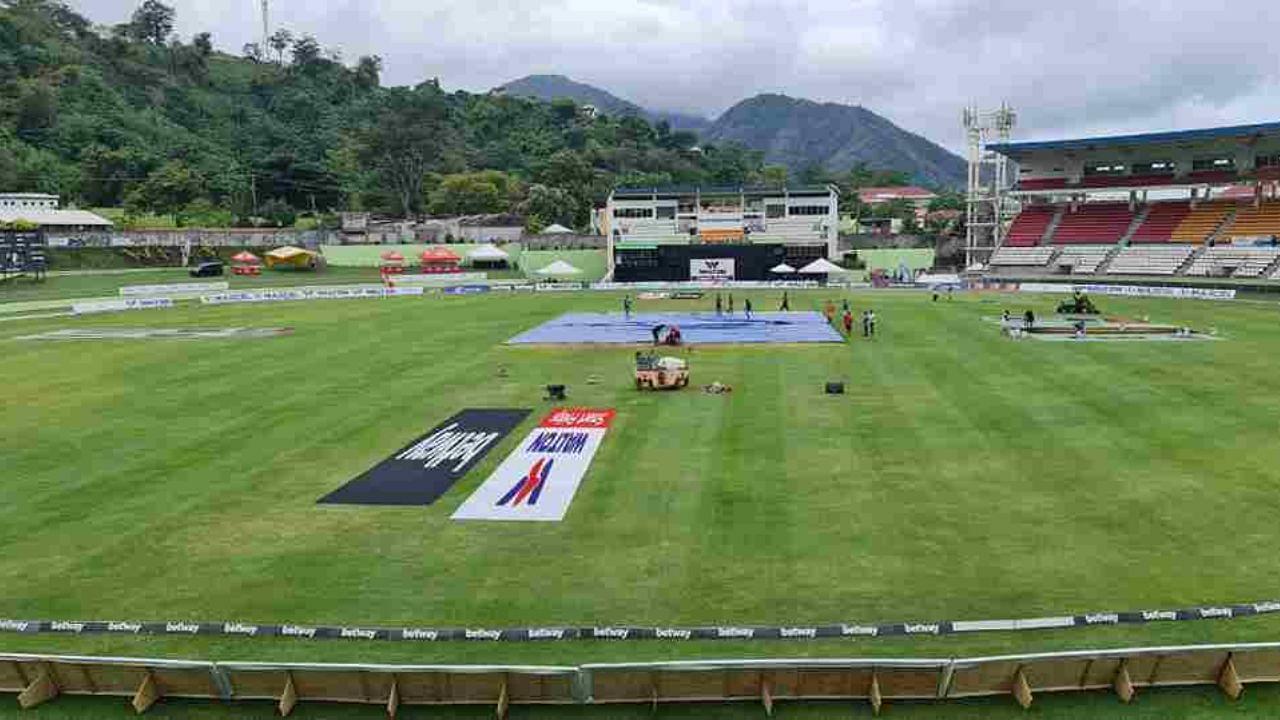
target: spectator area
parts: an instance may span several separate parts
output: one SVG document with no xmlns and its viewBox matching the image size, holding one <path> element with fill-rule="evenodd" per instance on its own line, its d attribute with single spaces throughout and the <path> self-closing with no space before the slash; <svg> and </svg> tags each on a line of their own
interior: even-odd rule
<svg viewBox="0 0 1280 720">
<path fill-rule="evenodd" d="M 1078 206 L 1075 212 L 1067 211 L 1053 235 L 1050 242 L 1058 245 L 1081 244 L 1105 244 L 1118 242 L 1127 231 L 1135 217 L 1127 203 L 1086 203 Z"/>
<path fill-rule="evenodd" d="M 1275 270 L 1273 266 L 1280 262 L 1280 248 L 1272 246 L 1236 246 L 1226 245 L 1206 248 L 1192 263 L 1186 272 L 1187 275 L 1198 276 L 1256 278 L 1263 277 Z"/>
<path fill-rule="evenodd" d="M 1176 245 L 1154 246 L 1148 245 L 1127 247 L 1118 251 L 1106 269 L 1106 274 L 1117 275 L 1174 275 L 1191 256 L 1196 248 L 1189 245 Z"/>
<path fill-rule="evenodd" d="M 1012 222 L 1006 234 L 1005 246 L 1022 247 L 1039 245 L 1059 207 L 1048 205 L 1027 206 Z"/>
<path fill-rule="evenodd" d="M 1280 236 L 1280 201 L 1272 201 L 1263 203 L 1256 207 L 1251 204 L 1243 204 L 1239 206 L 1232 221 L 1222 233 L 1223 238 L 1241 238 L 1245 237 L 1258 238 Z"/>
<path fill-rule="evenodd" d="M 1236 203 L 1226 202 L 1206 202 L 1191 208 L 1171 234 L 1170 242 L 1200 244 L 1213 235 L 1236 207 Z"/>
<path fill-rule="evenodd" d="M 1171 241 L 1174 232 L 1191 211 L 1190 203 L 1183 201 L 1174 202 L 1160 202 L 1152 204 L 1142 222 L 1132 235 L 1130 241 L 1135 244 L 1166 243 Z"/>
</svg>

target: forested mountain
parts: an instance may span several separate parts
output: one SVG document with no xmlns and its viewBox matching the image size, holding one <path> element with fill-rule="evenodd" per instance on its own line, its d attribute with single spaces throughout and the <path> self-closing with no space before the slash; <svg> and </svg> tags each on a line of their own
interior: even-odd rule
<svg viewBox="0 0 1280 720">
<path fill-rule="evenodd" d="M 817 165 L 834 172 L 846 171 L 861 163 L 872 167 L 897 170 L 909 174 L 915 182 L 951 187 L 960 187 L 966 179 L 966 165 L 963 159 L 923 137 L 907 132 L 881 116 L 863 107 L 814 102 L 775 94 L 764 94 L 740 102 L 721 115 L 702 135 L 710 142 L 736 142 L 764 153 L 766 161 L 796 169 Z"/>
<path fill-rule="evenodd" d="M 549 102 L 564 98 L 570 99 L 581 105 L 591 105 L 601 112 L 611 115 L 643 117 L 653 123 L 666 122 L 674 130 L 702 131 L 712 123 L 706 118 L 691 114 L 646 109 L 600 88 L 588 84 L 577 82 L 563 75 L 529 75 L 510 82 L 496 89 L 508 95 L 533 98 Z"/>
<path fill-rule="evenodd" d="M 558 75 L 531 75 L 504 85 L 499 90 L 511 95 L 533 97 L 549 101 L 565 97 L 610 114 L 643 116 L 655 122 L 665 120 L 674 128 L 694 130 L 707 142 L 734 142 L 764 153 L 765 161 L 788 167 L 793 174 L 816 167 L 838 175 L 862 164 L 872 168 L 904 172 L 916 183 L 958 188 L 966 179 L 966 165 L 961 158 L 925 138 L 904 130 L 885 118 L 861 106 L 820 103 L 773 94 L 759 95 L 739 102 L 713 121 L 686 115 L 675 115 L 646 109 L 599 88 Z"/>
<path fill-rule="evenodd" d="M 275 32 L 267 49 L 246 45 L 243 57 L 217 52 L 208 33 L 183 41 L 172 36 L 174 11 L 157 0 L 144 0 L 128 24 L 98 28 L 63 4 L 46 0 L 0 0 L 0 191 L 47 191 L 84 206 L 123 206 L 138 211 L 173 213 L 193 224 L 220 214 L 237 223 L 263 217 L 284 221 L 297 212 L 364 208 L 392 213 L 517 211 L 539 222 L 585 226 L 592 202 L 600 202 L 614 184 L 751 183 L 779 176 L 765 171 L 760 155 L 733 145 L 697 144 L 697 137 L 634 117 L 590 116 L 571 103 L 545 103 L 497 94 L 446 93 L 434 79 L 413 87 L 381 88 L 378 57 L 361 57 L 349 67 L 312 37 Z"/>
</svg>

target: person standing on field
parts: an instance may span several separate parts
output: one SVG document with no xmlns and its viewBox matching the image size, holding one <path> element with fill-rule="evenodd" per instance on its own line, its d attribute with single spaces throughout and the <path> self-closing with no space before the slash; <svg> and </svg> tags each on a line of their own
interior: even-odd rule
<svg viewBox="0 0 1280 720">
<path fill-rule="evenodd" d="M 632 309 L 632 300 L 629 294 L 624 296 L 623 301 L 623 310 L 625 319 L 629 319 L 631 315 Z"/>
<path fill-rule="evenodd" d="M 842 316 L 842 321 L 846 337 L 852 338 L 853 316 L 851 310 L 846 309 Z"/>
<path fill-rule="evenodd" d="M 728 303 L 727 305 L 728 313 L 731 316 L 734 312 L 734 301 L 732 293 L 728 293 Z"/>
<path fill-rule="evenodd" d="M 744 298 L 744 312 L 747 319 L 751 319 L 753 310 L 752 304 L 749 298 Z"/>
<path fill-rule="evenodd" d="M 788 293 L 784 291 L 779 309 L 780 312 L 787 312 L 790 310 Z"/>
<path fill-rule="evenodd" d="M 717 292 L 715 296 L 715 314 L 718 316 L 722 315 L 723 307 L 721 294 Z"/>
</svg>

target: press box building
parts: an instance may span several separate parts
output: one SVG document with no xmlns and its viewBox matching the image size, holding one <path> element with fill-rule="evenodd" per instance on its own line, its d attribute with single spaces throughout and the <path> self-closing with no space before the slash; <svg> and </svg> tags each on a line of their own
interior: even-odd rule
<svg viewBox="0 0 1280 720">
<path fill-rule="evenodd" d="M 797 269 L 819 258 L 835 259 L 837 251 L 839 193 L 833 185 L 791 188 L 709 187 L 619 188 L 610 194 L 599 228 L 607 238 L 608 260 L 612 278 L 618 282 L 708 280 L 764 280 L 770 277 L 769 269 L 783 262 Z"/>
</svg>

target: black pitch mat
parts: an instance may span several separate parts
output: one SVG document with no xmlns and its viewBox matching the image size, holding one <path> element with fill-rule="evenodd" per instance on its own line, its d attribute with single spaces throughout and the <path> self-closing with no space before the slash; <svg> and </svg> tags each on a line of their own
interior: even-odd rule
<svg viewBox="0 0 1280 720">
<path fill-rule="evenodd" d="M 465 409 L 319 501 L 326 504 L 403 505 L 429 505 L 445 493 L 511 431 L 529 415 L 530 409 Z"/>
</svg>

